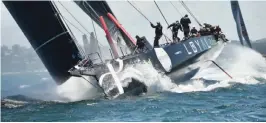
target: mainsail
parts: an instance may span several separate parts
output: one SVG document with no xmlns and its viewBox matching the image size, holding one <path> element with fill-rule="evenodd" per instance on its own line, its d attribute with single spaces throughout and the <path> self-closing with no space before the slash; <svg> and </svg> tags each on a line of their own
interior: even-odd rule
<svg viewBox="0 0 266 123">
<path fill-rule="evenodd" d="M 239 5 L 238 1 L 231 1 L 231 7 L 235 22 L 236 22 L 237 30 L 240 41 L 242 45 L 244 45 L 243 38 L 243 36 L 245 40 L 249 47 L 252 48 L 252 47 L 247 31 L 242 15 Z"/>
<path fill-rule="evenodd" d="M 124 41 L 126 45 L 133 51 L 135 47 L 134 47 L 135 45 L 132 40 L 133 40 L 129 35 L 125 33 L 125 31 L 118 28 L 108 15 L 109 12 L 115 18 L 116 18 L 106 1 L 73 1 L 89 16 L 102 28 L 103 28 L 100 20 L 100 16 L 102 16 L 105 22 L 109 32 L 110 32 L 113 39 L 119 44 L 124 45 L 123 43 Z M 121 41 L 122 39 L 123 41 L 122 43 Z"/>
<path fill-rule="evenodd" d="M 81 60 L 81 55 L 75 42 L 64 25 L 56 10 L 51 1 L 2 1 L 20 28 L 23 32 L 34 49 L 55 81 L 59 84 L 61 84 L 67 80 L 71 76 L 68 72 L 69 69 L 78 63 L 79 60 Z"/>
</svg>

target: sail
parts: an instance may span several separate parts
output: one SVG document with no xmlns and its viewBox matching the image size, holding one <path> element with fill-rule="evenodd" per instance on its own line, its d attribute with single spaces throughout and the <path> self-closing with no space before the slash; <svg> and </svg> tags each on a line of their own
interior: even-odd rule
<svg viewBox="0 0 266 123">
<path fill-rule="evenodd" d="M 245 40 L 249 47 L 252 48 L 252 47 L 247 31 L 243 18 L 239 5 L 238 1 L 231 1 L 231 7 L 235 22 L 236 22 L 237 30 L 240 41 L 242 45 L 244 45 L 243 38 L 243 36 Z"/>
<path fill-rule="evenodd" d="M 73 1 L 91 18 L 102 28 L 101 22 L 99 18 L 102 16 L 105 22 L 109 32 L 111 33 L 112 39 L 119 43 L 118 45 L 125 45 L 119 41 L 121 41 L 121 40 L 130 48 L 134 48 L 135 44 L 133 43 L 132 39 L 129 35 L 125 33 L 125 31 L 120 29 L 116 27 L 115 23 L 107 16 L 108 13 L 112 14 L 114 18 L 116 18 L 114 14 L 110 8 L 106 1 Z"/>
<path fill-rule="evenodd" d="M 90 51 L 88 52 L 93 53 L 98 52 L 99 54 L 99 48 L 98 44 L 99 46 L 97 39 L 95 37 L 93 32 L 91 32 L 90 37 L 90 46 L 89 47 Z"/>
<path fill-rule="evenodd" d="M 87 38 L 87 35 L 83 34 L 85 35 L 82 35 L 83 41 L 84 50 L 86 55 L 90 54 L 90 50 L 89 46 L 90 46 L 89 42 Z"/>
<path fill-rule="evenodd" d="M 68 72 L 69 69 L 78 63 L 79 60 L 81 60 L 81 54 L 71 36 L 64 25 L 62 21 L 58 15 L 54 6 L 53 6 L 51 1 L 2 1 L 28 40 L 33 48 L 34 48 L 36 52 L 51 75 L 57 84 L 61 84 L 65 82 L 70 76 Z"/>
<path fill-rule="evenodd" d="M 86 55 L 94 53 L 98 52 L 96 53 L 100 53 L 99 47 L 98 44 L 99 46 L 97 39 L 95 37 L 93 32 L 91 32 L 90 35 L 90 41 L 88 41 L 87 35 L 84 34 L 83 37 L 83 42 Z"/>
</svg>

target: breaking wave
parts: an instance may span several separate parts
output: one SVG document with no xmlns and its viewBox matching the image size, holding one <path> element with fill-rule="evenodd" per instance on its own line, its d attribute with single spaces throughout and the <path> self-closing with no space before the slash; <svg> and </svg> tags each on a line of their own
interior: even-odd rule
<svg viewBox="0 0 266 123">
<path fill-rule="evenodd" d="M 228 44 L 221 55 L 216 61 L 219 65 L 227 71 L 234 79 L 231 79 L 224 73 L 219 69 L 216 66 L 212 65 L 196 74 L 192 79 L 187 82 L 183 84 L 176 84 L 178 80 L 172 80 L 167 76 L 159 72 L 153 68 L 151 64 L 147 63 L 137 64 L 133 66 L 127 66 L 124 72 L 120 75 L 120 79 L 124 79 L 128 77 L 133 77 L 145 83 L 148 87 L 148 93 L 167 91 L 178 93 L 192 92 L 199 91 L 210 91 L 218 88 L 222 88 L 229 87 L 237 83 L 242 84 L 260 84 L 266 82 L 266 60 L 262 56 L 262 55 L 255 51 L 251 49 L 238 45 Z"/>
<path fill-rule="evenodd" d="M 89 99 L 93 99 L 98 98 L 102 96 L 102 92 L 101 92 L 96 88 L 89 83 L 89 82 L 82 78 L 78 77 L 70 77 L 68 80 L 61 85 L 59 86 L 57 86 L 56 92 L 60 97 L 60 101 L 72 102 L 77 101 L 85 100 Z M 86 79 L 92 82 L 97 81 L 95 80 L 90 79 L 92 78 L 86 77 L 86 78 Z"/>
</svg>

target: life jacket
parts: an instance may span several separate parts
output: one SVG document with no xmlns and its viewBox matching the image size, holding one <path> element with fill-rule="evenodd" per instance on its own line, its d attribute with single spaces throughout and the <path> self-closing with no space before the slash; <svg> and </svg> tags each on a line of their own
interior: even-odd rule
<svg viewBox="0 0 266 123">
<path fill-rule="evenodd" d="M 142 49 L 145 45 L 144 41 L 143 40 L 145 39 L 141 38 L 138 38 L 137 40 L 137 44 L 138 48 Z"/>
</svg>

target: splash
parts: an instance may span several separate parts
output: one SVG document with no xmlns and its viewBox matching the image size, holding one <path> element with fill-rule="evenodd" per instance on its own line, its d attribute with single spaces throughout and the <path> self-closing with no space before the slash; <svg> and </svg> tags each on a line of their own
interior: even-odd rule
<svg viewBox="0 0 266 123">
<path fill-rule="evenodd" d="M 264 78 L 266 74 L 266 62 L 265 58 L 263 58 L 261 54 L 251 49 L 238 45 L 230 44 L 224 51 L 222 55 L 218 58 L 216 62 L 223 68 L 232 76 L 237 79 L 237 78 L 256 77 L 260 77 Z M 202 77 L 208 79 L 216 79 L 221 80 L 228 79 L 228 78 L 221 70 L 214 66 L 212 66 L 197 74 L 195 78 L 198 78 Z"/>
<path fill-rule="evenodd" d="M 132 81 L 128 78 L 134 78 L 144 83 L 148 88 L 148 93 L 166 92 L 165 91 L 177 93 L 182 93 L 200 91 L 210 91 L 219 88 L 224 88 L 229 87 L 236 83 L 247 84 L 258 84 L 262 82 L 256 79 L 261 78 L 266 80 L 266 61 L 260 54 L 253 50 L 240 46 L 229 44 L 225 48 L 222 52 L 222 54 L 217 58 L 216 62 L 230 74 L 233 78 L 232 80 L 227 76 L 219 69 L 216 66 L 212 65 L 196 74 L 193 79 L 183 84 L 175 84 L 180 82 L 176 80 L 171 80 L 169 77 L 158 71 L 153 67 L 151 63 L 145 62 L 133 65 L 127 65 L 123 72 L 119 73 L 119 78 L 122 82 L 122 86 L 126 86 Z M 82 78 L 72 77 L 57 88 L 57 92 L 60 96 L 68 101 L 77 101 L 89 99 L 93 99 L 99 97 L 102 93 Z M 216 83 L 206 84 L 206 80 L 215 80 Z M 194 79 L 195 78 L 203 78 L 201 79 Z"/>
<path fill-rule="evenodd" d="M 133 65 L 129 65 L 125 68 L 124 72 L 120 73 L 120 80 L 125 80 L 128 78 L 134 78 L 144 83 L 148 88 L 148 93 L 153 93 L 165 91 L 172 87 L 172 86 L 176 84 L 172 83 L 171 79 L 162 73 L 158 72 L 152 65 L 153 64 L 146 62 L 142 62 L 144 63 L 140 63 Z M 131 81 L 122 81 L 123 86 L 125 86 Z"/>
<path fill-rule="evenodd" d="M 66 101 L 71 102 L 84 100 L 93 99 L 100 97 L 103 94 L 99 90 L 90 84 L 89 82 L 82 78 L 78 77 L 70 77 L 66 82 L 61 85 L 57 87 L 57 94 L 60 96 L 61 100 L 59 101 Z M 96 80 L 90 77 L 87 77 L 85 78 L 91 82 L 97 83 L 96 82 Z"/>
<path fill-rule="evenodd" d="M 223 49 L 222 55 L 217 58 L 216 62 L 226 70 L 229 74 L 233 76 L 233 79 L 231 79 L 227 76 L 219 69 L 216 66 L 212 65 L 196 74 L 192 79 L 184 84 L 175 84 L 179 82 L 176 80 L 172 80 L 167 76 L 153 68 L 151 64 L 147 63 L 137 64 L 133 66 L 127 66 L 124 72 L 120 75 L 120 79 L 124 79 L 128 77 L 133 77 L 145 83 L 148 87 L 148 93 L 167 91 L 178 93 L 182 93 L 200 91 L 210 91 L 219 88 L 224 88 L 229 87 L 236 83 L 247 84 L 258 84 L 263 83 L 256 78 L 261 78 L 266 80 L 266 61 L 260 54 L 253 50 L 248 48 L 232 44 L 228 44 L 224 50 Z M 209 81 L 214 81 L 210 84 L 205 84 Z M 200 79 L 194 79 L 196 78 L 202 78 Z"/>
<path fill-rule="evenodd" d="M 213 65 L 208 68 L 203 70 L 196 74 L 193 78 L 202 78 L 200 79 L 191 80 L 190 83 L 177 85 L 174 89 L 168 91 L 180 93 L 186 92 L 201 91 L 209 91 L 213 90 L 217 88 L 225 87 L 229 87 L 236 83 L 247 84 L 257 84 L 264 83 L 260 81 L 256 78 L 261 78 L 265 80 L 266 80 L 266 62 L 265 58 L 261 57 L 263 56 L 257 52 L 253 50 L 239 45 L 229 44 L 229 46 L 225 49 L 223 53 L 216 61 L 219 65 L 223 68 L 232 76 L 233 76 L 233 79 L 231 79 L 219 69 L 215 66 Z M 207 82 L 204 80 L 213 80 L 217 81 L 216 83 L 208 85 L 204 84 Z"/>
</svg>

